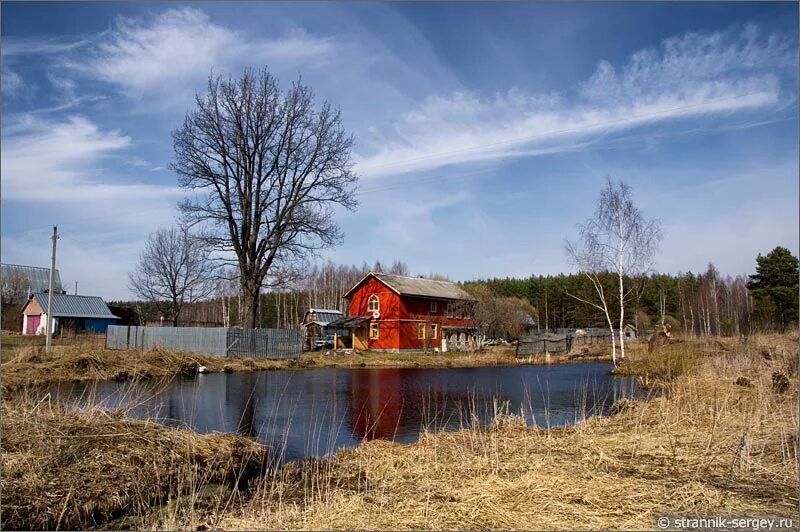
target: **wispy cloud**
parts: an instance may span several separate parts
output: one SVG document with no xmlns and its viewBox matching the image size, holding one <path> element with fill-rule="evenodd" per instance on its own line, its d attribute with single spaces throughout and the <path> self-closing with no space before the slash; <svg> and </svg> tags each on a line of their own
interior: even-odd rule
<svg viewBox="0 0 800 532">
<path fill-rule="evenodd" d="M 145 18 L 118 18 L 114 27 L 100 36 L 89 48 L 88 58 L 67 60 L 66 65 L 92 78 L 113 84 L 129 95 L 138 97 L 151 93 L 158 93 L 163 96 L 172 93 L 179 93 L 183 97 L 183 90 L 193 90 L 212 70 L 231 71 L 246 64 L 266 64 L 272 62 L 297 62 L 321 56 L 330 51 L 331 41 L 313 37 L 299 31 L 275 39 L 253 38 L 215 23 L 202 11 L 192 8 L 171 9 Z"/>
<path fill-rule="evenodd" d="M 5 97 L 13 97 L 21 91 L 25 84 L 23 78 L 18 74 L 9 68 L 5 66 L 2 69 L 2 92 Z"/>
<path fill-rule="evenodd" d="M 4 128 L 2 148 L 2 174 L 4 199 L 43 203 L 83 202 L 89 203 L 101 201 L 150 199 L 168 196 L 175 192 L 174 187 L 159 186 L 116 181 L 103 173 L 103 159 L 130 147 L 130 138 L 117 131 L 103 130 L 85 117 L 72 116 L 62 121 L 45 120 L 31 115 L 25 115 Z"/>
<path fill-rule="evenodd" d="M 590 144 L 601 135 L 662 121 L 776 105 L 781 97 L 780 72 L 797 66 L 789 41 L 776 36 L 762 37 L 754 26 L 747 26 L 743 31 L 706 34 L 693 33 L 665 40 L 660 47 L 638 51 L 618 70 L 607 61 L 600 62 L 594 74 L 574 91 L 549 94 L 535 94 L 516 88 L 489 98 L 466 92 L 429 98 L 416 109 L 404 113 L 391 127 L 373 128 L 371 140 L 380 139 L 380 148 L 359 158 L 358 169 L 366 177 L 423 170 L 454 164 L 530 154 L 559 152 Z"/>
<path fill-rule="evenodd" d="M 60 54 L 74 50 L 84 46 L 91 41 L 84 39 L 75 40 L 57 39 L 49 39 L 15 38 L 4 40 L 2 54 L 4 58 L 20 56 L 47 55 Z"/>
</svg>

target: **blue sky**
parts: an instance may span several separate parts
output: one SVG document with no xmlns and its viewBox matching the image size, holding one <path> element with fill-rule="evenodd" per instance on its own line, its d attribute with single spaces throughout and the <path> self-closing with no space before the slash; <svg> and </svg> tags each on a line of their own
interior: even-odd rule
<svg viewBox="0 0 800 532">
<path fill-rule="evenodd" d="M 606 176 L 621 177 L 633 187 L 635 199 L 647 216 L 662 219 L 665 236 L 655 266 L 661 272 L 699 271 L 710 261 L 726 274 L 751 273 L 755 256 L 780 244 L 798 252 L 798 7 L 796 3 L 391 3 L 36 3 L 2 3 L 2 261 L 46 266 L 51 225 L 60 226 L 59 266 L 65 285 L 110 299 L 130 297 L 125 282 L 148 232 L 171 223 L 182 194 L 168 166 L 172 156 L 171 131 L 177 127 L 210 73 L 238 75 L 243 68 L 268 66 L 287 85 L 301 76 L 318 97 L 341 108 L 347 129 L 355 135 L 355 167 L 361 178 L 358 211 L 339 215 L 346 240 L 320 258 L 346 263 L 405 260 L 414 272 L 441 272 L 457 280 L 569 272 L 562 243 L 588 215 Z"/>
</svg>

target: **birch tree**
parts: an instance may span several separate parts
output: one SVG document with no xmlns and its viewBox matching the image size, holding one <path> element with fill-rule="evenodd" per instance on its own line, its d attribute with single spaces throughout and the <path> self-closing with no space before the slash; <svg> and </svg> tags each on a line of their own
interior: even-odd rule
<svg viewBox="0 0 800 532">
<path fill-rule="evenodd" d="M 566 251 L 569 259 L 585 275 L 590 279 L 595 290 L 595 299 L 575 294 L 571 296 L 602 311 L 608 324 L 612 339 L 612 362 L 617 365 L 617 337 L 619 338 L 620 358 L 625 358 L 625 347 L 623 329 L 625 325 L 625 302 L 635 287 L 625 285 L 625 278 L 643 274 L 650 268 L 662 236 L 660 222 L 655 219 L 646 220 L 640 209 L 634 205 L 631 195 L 631 188 L 621 180 L 615 181 L 608 178 L 598 200 L 594 215 L 579 227 L 579 236 L 576 242 L 566 241 Z M 614 273 L 616 281 L 616 295 L 607 293 L 600 281 L 600 275 L 606 272 Z M 616 333 L 609 305 L 615 295 L 619 302 L 618 335 Z"/>
</svg>

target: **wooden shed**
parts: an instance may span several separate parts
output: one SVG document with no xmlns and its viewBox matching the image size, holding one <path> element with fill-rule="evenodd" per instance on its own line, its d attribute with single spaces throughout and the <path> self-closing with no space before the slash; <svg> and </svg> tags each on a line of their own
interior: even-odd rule
<svg viewBox="0 0 800 532">
<path fill-rule="evenodd" d="M 305 331 L 306 343 L 306 348 L 310 350 L 328 345 L 333 345 L 333 339 L 336 329 L 329 327 L 330 323 L 340 319 L 343 315 L 342 311 L 327 309 L 312 309 L 305 312 L 301 325 Z"/>
</svg>

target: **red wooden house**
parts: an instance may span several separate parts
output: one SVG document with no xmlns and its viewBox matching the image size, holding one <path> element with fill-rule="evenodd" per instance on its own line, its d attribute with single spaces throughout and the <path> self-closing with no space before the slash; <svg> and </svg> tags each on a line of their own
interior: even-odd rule
<svg viewBox="0 0 800 532">
<path fill-rule="evenodd" d="M 476 329 L 472 314 L 476 300 L 461 288 L 452 282 L 370 272 L 348 291 L 344 296 L 348 301 L 348 316 L 328 325 L 332 327 L 349 329 L 352 348 L 359 349 L 398 351 L 413 351 L 430 349 L 445 350 L 468 349 Z"/>
</svg>

